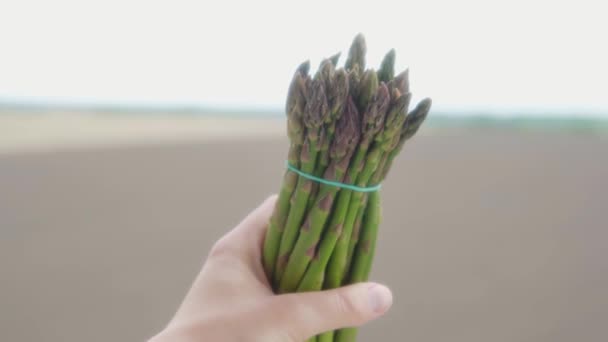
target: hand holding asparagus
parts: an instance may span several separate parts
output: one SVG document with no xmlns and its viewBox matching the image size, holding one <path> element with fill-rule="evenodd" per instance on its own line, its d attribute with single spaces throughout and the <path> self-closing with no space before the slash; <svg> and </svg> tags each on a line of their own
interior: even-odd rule
<svg viewBox="0 0 608 342">
<path fill-rule="evenodd" d="M 366 45 L 362 34 L 353 40 L 344 68 L 336 68 L 339 54 L 323 61 L 314 76 L 309 75 L 310 64 L 306 62 L 298 67 L 289 88 L 286 108 L 288 133 L 290 144 L 287 160 L 289 167 L 285 174 L 278 200 L 270 221 L 264 244 L 263 261 L 266 274 L 276 292 L 301 292 L 329 289 L 367 280 L 371 269 L 380 219 L 380 193 L 377 186 L 385 179 L 395 159 L 407 141 L 416 133 L 430 110 L 432 100 L 424 99 L 408 114 L 411 96 L 407 71 L 394 76 L 395 50 L 388 51 L 378 71 L 365 68 Z M 342 329 L 336 333 L 328 332 L 311 340 L 318 341 L 355 341 L 356 329 Z"/>
</svg>

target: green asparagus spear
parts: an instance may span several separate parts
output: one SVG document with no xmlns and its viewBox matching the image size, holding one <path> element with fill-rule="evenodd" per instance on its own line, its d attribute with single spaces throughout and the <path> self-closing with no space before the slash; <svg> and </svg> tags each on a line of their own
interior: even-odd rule
<svg viewBox="0 0 608 342">
<path fill-rule="evenodd" d="M 419 103 L 417 107 L 408 114 L 402 124 L 399 136 L 388 145 L 388 150 L 384 155 L 377 170 L 372 177 L 371 183 L 379 183 L 384 179 L 392 166 L 392 162 L 395 157 L 402 149 L 405 142 L 414 135 L 426 117 L 430 108 L 431 103 L 429 99 L 425 99 Z M 368 220 L 362 232 L 363 239 L 360 241 L 364 244 L 361 250 L 358 246 L 355 260 L 359 259 L 359 261 L 353 261 L 352 267 L 348 281 L 350 283 L 365 281 L 368 274 L 371 268 L 371 262 L 370 258 L 374 254 L 367 253 L 368 249 L 366 244 L 371 243 L 371 247 L 373 252 L 375 237 L 376 232 L 368 230 L 375 227 L 369 224 Z"/>
<path fill-rule="evenodd" d="M 388 158 L 387 165 L 384 169 L 384 174 L 382 175 L 382 179 L 386 178 L 387 174 L 391 167 L 394 159 L 401 151 L 406 141 L 412 137 L 417 131 L 426 118 L 430 110 L 432 103 L 431 99 L 425 98 L 408 114 L 402 128 L 399 141 L 396 146 L 391 152 Z"/>
<path fill-rule="evenodd" d="M 329 59 L 335 68 L 336 68 L 339 61 L 339 57 L 340 59 L 341 53 L 339 52 L 329 57 Z"/>
<path fill-rule="evenodd" d="M 383 156 L 379 166 L 371 179 L 371 183 L 379 183 L 385 178 L 391 167 L 391 163 L 394 158 L 401 150 L 406 140 L 412 137 L 415 132 L 420 126 L 427 114 L 430 108 L 430 100 L 423 100 L 406 118 L 401 126 L 400 135 L 388 145 L 388 150 Z M 362 246 L 357 246 L 357 251 L 349 276 L 348 283 L 354 283 L 366 280 L 371 268 L 371 258 L 373 254 L 368 253 L 369 249 L 367 246 L 371 243 L 372 252 L 374 247 L 375 235 L 374 226 L 369 224 L 369 219 L 362 232 Z"/>
<path fill-rule="evenodd" d="M 346 272 L 346 268 L 348 248 L 353 227 L 363 194 L 359 192 L 354 192 L 351 197 L 348 207 L 348 211 L 342 227 L 342 231 L 337 241 L 330 259 L 326 272 L 326 276 L 324 284 L 324 288 L 336 288 L 342 285 L 343 278 Z M 380 160 L 382 150 L 375 146 L 368 155 L 364 169 L 358 177 L 357 186 L 365 187 L 368 183 Z"/>
<path fill-rule="evenodd" d="M 351 45 L 347 59 L 345 63 L 345 69 L 350 70 L 357 66 L 360 71 L 365 70 L 365 56 L 367 48 L 364 36 L 362 34 L 358 34 L 354 39 Z"/>
<path fill-rule="evenodd" d="M 323 284 L 325 273 L 325 269 L 330 258 L 335 245 L 338 239 L 341 234 L 351 197 L 353 192 L 347 189 L 344 189 L 339 192 L 337 202 L 333 211 L 330 222 L 323 238 L 315 259 L 311 263 L 302 280 L 298 287 L 298 291 L 307 291 L 320 290 Z M 374 99 L 373 103 L 368 104 L 368 109 L 364 115 L 364 124 L 362 128 L 362 138 L 354 158 L 350 165 L 346 176 L 344 180 L 345 183 L 354 183 L 365 164 L 365 160 L 369 147 L 374 140 L 376 135 L 382 130 L 387 101 L 388 101 L 388 89 L 383 85 L 378 87 L 374 78 L 368 78 L 368 87 L 377 89 L 377 93 Z"/>
<path fill-rule="evenodd" d="M 355 245 L 356 250 L 352 255 L 350 262 L 348 278 L 345 283 L 351 284 L 368 280 L 374 255 L 378 230 L 381 218 L 380 193 L 375 192 L 368 195 L 368 203 L 364 209 L 364 213 L 360 239 Z M 387 172 L 386 168 L 390 167 L 386 164 L 392 151 L 384 154 L 377 169 L 369 182 L 373 184 L 380 183 Z M 350 327 L 341 329 L 335 333 L 335 341 L 346 342 L 352 342 L 356 340 L 358 329 L 354 327 Z M 395 146 L 397 140 L 391 145 Z"/>
<path fill-rule="evenodd" d="M 279 289 L 280 293 L 295 291 L 309 263 L 314 256 L 318 242 L 333 205 L 334 199 L 339 188 L 332 185 L 321 184 L 315 204 L 309 212 L 289 259 L 286 270 L 281 279 Z M 336 132 L 330 152 L 331 158 L 331 163 L 324 175 L 325 179 L 341 182 L 343 179 L 360 136 L 359 117 L 353 101 L 349 98 L 346 108 L 336 127 Z"/>
<path fill-rule="evenodd" d="M 371 268 L 371 263 L 373 256 L 373 250 L 375 247 L 375 240 L 378 226 L 380 222 L 380 199 L 379 192 L 369 193 L 367 206 L 365 210 L 364 220 L 361 228 L 360 243 L 356 245 L 356 253 L 353 254 L 354 258 L 352 263 L 347 282 L 349 284 L 365 281 L 367 280 L 368 273 Z M 388 166 L 386 162 L 390 153 L 385 153 L 379 166 L 371 179 L 372 182 L 381 182 L 383 173 L 384 175 L 387 171 L 384 169 Z"/>
<path fill-rule="evenodd" d="M 355 242 L 356 251 L 352 255 L 352 259 L 349 261 L 350 265 L 346 267 L 349 271 L 348 279 L 344 283 L 351 284 L 364 281 L 368 279 L 375 250 L 375 243 L 380 220 L 380 196 L 379 192 L 375 192 L 368 195 L 368 202 L 364 209 L 362 208 L 364 212 L 363 221 L 360 232 L 361 236 L 360 241 Z M 336 332 L 334 341 L 347 342 L 351 342 L 356 340 L 358 329 L 354 327 L 347 327 Z M 373 185 L 382 182 L 381 175 L 385 174 L 386 164 L 390 153 L 384 153 L 379 165 L 370 181 Z M 351 247 L 353 242 L 351 238 Z"/>
<path fill-rule="evenodd" d="M 372 70 L 366 70 L 362 75 L 357 91 L 357 95 L 356 102 L 360 111 L 364 112 L 370 104 L 373 98 L 376 94 L 378 90 L 379 84 L 378 80 L 377 73 Z"/>
<path fill-rule="evenodd" d="M 394 75 L 394 71 L 395 57 L 396 54 L 394 49 L 391 49 L 385 56 L 378 71 L 378 77 L 379 81 L 388 82 L 393 79 Z"/>
<path fill-rule="evenodd" d="M 334 66 L 330 60 L 324 60 L 321 65 L 319 72 L 327 90 L 327 98 L 330 111 L 328 119 L 325 123 L 326 138 L 323 142 L 321 147 L 315 169 L 314 175 L 318 177 L 322 177 L 330 162 L 329 148 L 334 136 L 336 124 L 343 111 L 343 108 L 347 98 L 349 85 L 347 73 L 343 70 L 334 71 Z M 315 201 L 319 185 L 315 183 L 311 192 L 307 208 L 307 212 L 311 209 Z"/>
<path fill-rule="evenodd" d="M 329 331 L 322 334 L 317 337 L 317 342 L 334 342 L 334 331 Z"/>
<path fill-rule="evenodd" d="M 397 75 L 392 81 L 392 82 L 397 90 L 399 90 L 400 94 L 404 95 L 410 93 L 409 84 L 409 71 L 407 68 L 406 70 Z"/>
<path fill-rule="evenodd" d="M 381 183 L 386 172 L 389 172 L 386 169 L 392 154 L 398 144 L 403 127 L 406 120 L 407 106 L 409 104 L 410 94 L 400 95 L 399 91 L 395 90 L 393 94 L 394 96 L 391 100 L 392 106 L 387 115 L 385 124 L 385 128 L 376 138 L 376 145 L 383 151 L 378 166 L 370 180 L 370 184 L 377 184 Z M 353 253 L 359 237 L 356 235 L 352 235 L 348 245 L 348 251 L 346 259 L 345 276 L 351 267 Z M 355 205 L 354 209 L 349 207 L 349 217 L 353 217 L 355 214 L 354 210 L 357 210 Z M 364 202 L 358 210 L 356 215 L 360 215 L 365 206 Z M 350 224 L 350 221 L 347 221 L 346 225 Z"/>
<path fill-rule="evenodd" d="M 363 193 L 359 192 L 355 192 L 351 196 L 348 206 L 347 213 L 342 225 L 342 231 L 332 253 L 326 274 L 325 285 L 326 288 L 334 288 L 340 286 L 346 272 L 346 268 L 348 249 L 353 228 L 357 213 L 362 201 Z M 364 134 L 361 145 L 366 144 L 368 145 L 373 141 L 385 136 L 389 138 L 393 136 L 385 134 L 387 130 L 393 131 L 392 126 L 385 126 L 385 121 L 390 99 L 386 85 L 381 83 L 373 100 L 369 104 L 368 109 L 364 115 L 364 122 L 367 127 L 376 127 L 375 131 L 368 135 Z M 355 181 L 357 185 L 363 187 L 367 186 L 370 178 L 377 167 L 384 151 L 380 144 L 371 150 L 365 159 L 365 165 Z"/>
<path fill-rule="evenodd" d="M 359 240 L 362 221 L 365 211 L 367 205 L 367 201 L 368 195 L 363 195 L 362 202 L 358 211 L 356 217 L 348 247 L 347 258 L 347 263 L 345 269 L 349 271 L 353 257 L 353 253 L 355 252 L 355 248 Z M 382 160 L 381 162 L 379 167 L 382 167 Z M 370 184 L 374 184 L 373 181 L 370 181 Z"/>
<path fill-rule="evenodd" d="M 352 265 L 347 283 L 350 284 L 367 281 L 369 277 L 375 253 L 379 226 L 381 218 L 380 211 L 380 194 L 376 192 L 369 195 L 369 202 L 367 207 L 361 234 L 361 238 L 356 247 L 356 251 L 353 255 Z M 372 182 L 380 182 L 385 178 L 391 167 L 392 162 L 395 157 L 401 150 L 406 140 L 412 137 L 418 129 L 426 117 L 430 109 L 431 103 L 430 99 L 425 99 L 419 103 L 417 107 L 408 115 L 402 126 L 401 133 L 398 139 L 391 143 L 390 151 L 384 156 L 380 166 L 372 178 Z M 350 327 L 342 329 L 335 333 L 335 342 L 351 342 L 356 340 L 357 332 L 357 328 Z"/>
<path fill-rule="evenodd" d="M 349 283 L 365 281 L 368 280 L 369 272 L 375 251 L 376 239 L 381 217 L 380 192 L 369 193 L 368 205 L 365 212 L 361 240 L 357 247 L 356 257 L 353 263 L 353 271 Z M 335 333 L 334 342 L 355 342 L 357 334 L 357 329 L 352 327 L 342 329 Z"/>
<path fill-rule="evenodd" d="M 303 122 L 306 129 L 306 137 L 300 155 L 300 166 L 302 171 L 309 174 L 314 172 L 317 156 L 323 137 L 325 133 L 322 125 L 329 113 L 324 83 L 320 78 L 316 77 L 310 83 L 310 90 L 306 99 L 305 108 L 303 115 Z M 299 176 L 287 218 L 283 234 L 282 235 L 276 262 L 275 271 L 273 275 L 274 285 L 278 285 L 285 269 L 290 254 L 298 235 L 300 226 L 305 212 L 309 196 L 313 183 L 311 180 Z"/>
<path fill-rule="evenodd" d="M 290 148 L 288 154 L 288 161 L 294 166 L 299 167 L 299 156 L 304 137 L 304 130 L 302 122 L 302 114 L 304 110 L 306 95 L 306 80 L 308 77 L 309 62 L 305 62 L 299 67 L 294 76 L 288 92 L 286 110 L 287 116 L 288 134 L 290 141 Z M 276 205 L 270 220 L 264 243 L 263 254 L 263 263 L 268 279 L 272 279 L 278 251 L 283 229 L 289 210 L 290 204 L 289 202 L 297 182 L 298 176 L 292 172 L 286 171 Z"/>
</svg>

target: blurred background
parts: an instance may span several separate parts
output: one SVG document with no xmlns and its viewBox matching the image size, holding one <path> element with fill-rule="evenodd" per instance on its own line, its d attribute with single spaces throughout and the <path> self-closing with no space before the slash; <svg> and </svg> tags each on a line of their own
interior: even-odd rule
<svg viewBox="0 0 608 342">
<path fill-rule="evenodd" d="M 161 330 L 174 312 L 213 243 L 269 194 L 279 189 L 287 146 L 283 108 L 288 83 L 298 63 L 309 58 L 314 67 L 325 57 L 346 49 L 359 31 L 368 39 L 368 64 L 376 67 L 387 50 L 396 48 L 398 70 L 409 68 L 414 100 L 432 96 L 434 103 L 430 118 L 399 159 L 383 190 L 384 218 L 373 278 L 392 287 L 397 301 L 388 316 L 363 328 L 361 341 L 605 341 L 608 336 L 608 233 L 605 214 L 608 192 L 608 99 L 606 92 L 608 50 L 603 42 L 608 26 L 598 1 L 380 1 L 228 1 L 209 3 L 197 1 L 4 1 L 0 3 L 0 341 L 142 341 Z"/>
</svg>

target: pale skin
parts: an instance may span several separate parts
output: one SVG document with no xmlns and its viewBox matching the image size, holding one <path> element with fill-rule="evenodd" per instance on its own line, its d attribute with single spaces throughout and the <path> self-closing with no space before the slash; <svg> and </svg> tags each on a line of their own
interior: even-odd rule
<svg viewBox="0 0 608 342">
<path fill-rule="evenodd" d="M 351 326 L 359 326 L 384 314 L 392 305 L 392 295 L 388 287 L 375 283 L 361 283 L 332 290 L 295 294 L 275 295 L 266 280 L 261 261 L 261 254 L 265 230 L 277 197 L 271 196 L 255 209 L 238 225 L 214 244 L 200 272 L 175 315 L 166 327 L 148 342 L 198 342 L 202 341 L 249 342 L 300 342 L 325 331 Z"/>
</svg>

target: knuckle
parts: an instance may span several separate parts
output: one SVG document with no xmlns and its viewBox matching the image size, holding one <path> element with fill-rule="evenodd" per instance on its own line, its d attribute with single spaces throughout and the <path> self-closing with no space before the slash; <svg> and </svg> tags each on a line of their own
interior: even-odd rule
<svg viewBox="0 0 608 342">
<path fill-rule="evenodd" d="M 347 294 L 346 291 L 336 291 L 333 300 L 335 309 L 339 315 L 342 315 L 346 317 L 352 317 L 356 324 L 361 323 L 365 321 L 365 314 L 359 305 L 355 301 L 352 297 Z"/>
<path fill-rule="evenodd" d="M 350 314 L 352 313 L 352 304 L 350 299 L 341 291 L 336 291 L 334 295 L 333 296 L 333 301 L 336 312 L 341 315 Z"/>
<path fill-rule="evenodd" d="M 294 324 L 293 318 L 299 316 L 297 313 L 299 307 L 297 299 L 290 295 L 286 295 L 282 296 L 273 296 L 263 304 L 262 311 L 267 312 L 269 319 L 272 323 L 268 327 L 264 341 L 273 342 L 302 342 L 306 340 L 307 336 L 303 336 L 300 328 L 300 324 Z"/>
<path fill-rule="evenodd" d="M 215 242 L 214 244 L 211 248 L 208 257 L 210 259 L 215 259 L 219 258 L 224 257 L 231 254 L 231 248 L 224 237 Z"/>
</svg>

